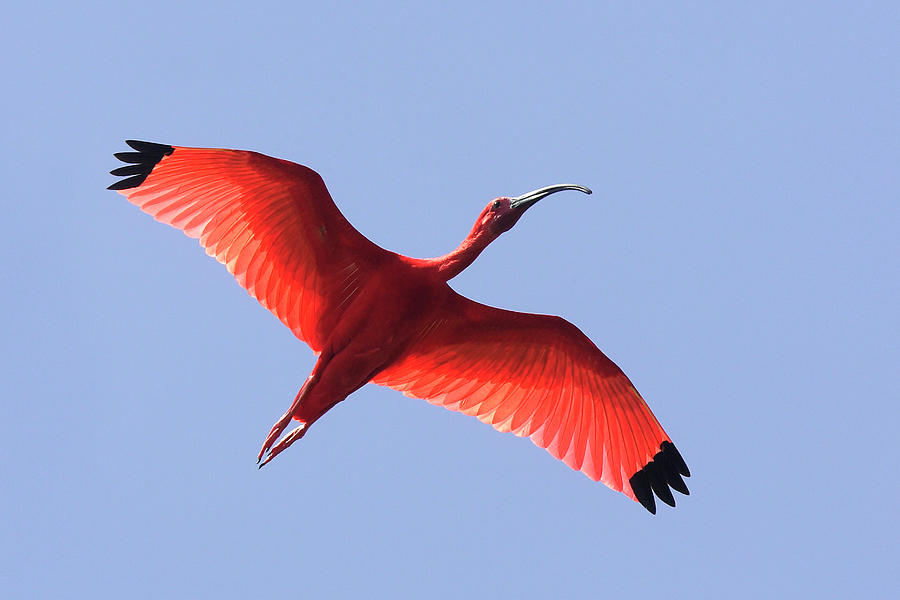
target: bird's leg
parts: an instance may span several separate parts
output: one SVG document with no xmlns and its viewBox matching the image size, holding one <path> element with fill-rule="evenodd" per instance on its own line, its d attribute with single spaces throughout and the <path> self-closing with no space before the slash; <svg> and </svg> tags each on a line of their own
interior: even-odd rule
<svg viewBox="0 0 900 600">
<path fill-rule="evenodd" d="M 293 443 L 303 437 L 311 425 L 329 410 L 370 379 L 373 371 L 372 366 L 366 363 L 359 364 L 358 357 L 352 353 L 336 356 L 331 353 L 323 353 L 319 358 L 311 373 L 298 393 L 290 407 L 272 428 L 266 439 L 258 456 L 258 463 L 261 468 Z M 300 422 L 298 426 L 278 440 L 292 419 Z M 361 371 L 364 375 L 356 375 L 354 371 Z"/>
<path fill-rule="evenodd" d="M 257 464 L 261 462 L 264 454 L 272 448 L 276 441 L 289 424 L 292 418 L 306 394 L 315 375 L 311 374 L 298 392 L 290 407 L 272 427 L 258 455 Z M 277 452 L 268 456 L 265 461 L 260 464 L 261 467 L 272 459 Z M 292 442 L 302 436 L 298 434 L 290 441 Z M 289 443 L 279 449 L 278 453 L 288 446 Z M 293 435 L 298 430 L 294 429 L 289 435 Z M 305 424 L 300 426 L 305 427 Z"/>
<path fill-rule="evenodd" d="M 260 469 L 273 459 L 280 453 L 291 445 L 295 441 L 303 437 L 306 432 L 308 425 L 307 423 L 301 423 L 287 434 L 272 447 L 265 458 L 259 465 Z"/>
</svg>

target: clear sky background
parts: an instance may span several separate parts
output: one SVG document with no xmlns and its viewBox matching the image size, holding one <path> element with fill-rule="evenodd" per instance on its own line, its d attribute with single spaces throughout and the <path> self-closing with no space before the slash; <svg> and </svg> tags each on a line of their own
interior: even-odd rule
<svg viewBox="0 0 900 600">
<path fill-rule="evenodd" d="M 900 184 L 900 14 L 894 2 L 616 3 L 349 3 L 29 3 L 7 6 L 0 45 L 3 94 L 2 378 L 0 382 L 0 596 L 5 598 L 324 597 L 638 597 L 643 598 L 886 597 L 898 590 L 898 247 Z M 651 517 L 641 506 L 570 469 L 527 441 L 385 388 L 366 386 L 318 422 L 309 435 L 261 472 L 254 467 L 257 448 L 307 376 L 315 357 L 190 239 L 157 223 L 106 188 L 126 137 L 182 145 L 253 149 L 311 166 L 322 174 L 345 216 L 379 245 L 414 256 L 438 256 L 457 246 L 488 199 L 567 180 L 594 188 L 594 196 L 558 195 L 541 203 L 452 284 L 482 303 L 563 316 L 575 323 L 630 375 L 691 466 L 690 495 Z"/>
</svg>

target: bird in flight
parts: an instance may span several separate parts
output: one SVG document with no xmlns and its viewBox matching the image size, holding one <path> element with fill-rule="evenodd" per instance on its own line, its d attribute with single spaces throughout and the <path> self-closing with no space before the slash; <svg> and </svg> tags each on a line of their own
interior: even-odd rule
<svg viewBox="0 0 900 600">
<path fill-rule="evenodd" d="M 317 354 L 316 363 L 292 403 L 267 435 L 257 460 L 261 467 L 302 437 L 316 420 L 367 382 L 375 383 L 471 416 L 501 431 L 527 437 L 574 469 L 641 503 L 652 514 L 657 510 L 654 496 L 674 507 L 673 490 L 689 494 L 682 476 L 691 475 L 683 459 L 628 377 L 576 327 L 560 317 L 517 312 L 486 306 L 458 294 L 446 283 L 469 266 L 488 245 L 515 225 L 528 208 L 551 194 L 569 190 L 591 194 L 584 186 L 567 184 L 548 186 L 517 197 L 499 197 L 488 203 L 459 247 L 442 257 L 415 259 L 383 249 L 359 233 L 337 209 L 320 175 L 304 166 L 250 151 L 184 147 L 128 140 L 133 151 L 116 153 L 115 157 L 128 164 L 110 172 L 122 178 L 109 186 L 150 215 L 196 239 L 243 287 Z M 298 425 L 284 433 L 293 420 Z"/>
</svg>

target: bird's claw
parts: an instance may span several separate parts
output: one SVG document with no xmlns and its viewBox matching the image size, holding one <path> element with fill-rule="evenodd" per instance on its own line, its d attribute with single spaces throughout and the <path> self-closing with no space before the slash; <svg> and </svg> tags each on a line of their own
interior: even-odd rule
<svg viewBox="0 0 900 600">
<path fill-rule="evenodd" d="M 295 441 L 303 437 L 307 428 L 307 423 L 301 423 L 287 434 L 273 446 L 269 450 L 268 447 L 270 445 L 268 437 L 264 445 L 257 462 L 260 469 L 267 464 L 279 454 L 286 449 Z M 262 460 L 262 454 L 268 449 L 268 454 Z M 277 431 L 280 435 L 281 430 Z"/>
<path fill-rule="evenodd" d="M 304 396 L 309 384 L 313 379 L 313 375 L 310 375 L 295 397 L 290 407 L 273 426 L 266 438 L 257 458 L 257 463 L 260 468 L 272 460 L 272 458 L 283 450 L 302 435 L 298 430 L 304 429 L 308 426 L 308 422 L 303 422 L 301 426 L 293 430 L 280 442 L 277 445 L 276 442 L 291 421 L 300 404 L 301 400 Z M 264 455 L 268 452 L 268 456 L 263 460 Z"/>
<path fill-rule="evenodd" d="M 257 465 L 262 461 L 263 457 L 275 443 L 289 423 L 291 419 L 291 413 L 286 413 L 274 424 L 266 438 L 257 458 Z"/>
</svg>

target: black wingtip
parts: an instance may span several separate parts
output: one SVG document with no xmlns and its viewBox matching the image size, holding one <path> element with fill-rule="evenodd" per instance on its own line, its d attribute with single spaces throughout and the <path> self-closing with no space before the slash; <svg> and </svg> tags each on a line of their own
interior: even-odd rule
<svg viewBox="0 0 900 600">
<path fill-rule="evenodd" d="M 630 478 L 629 482 L 636 497 L 641 504 L 652 514 L 656 514 L 656 506 L 648 474 L 642 469 Z"/>
<path fill-rule="evenodd" d="M 141 153 L 152 154 L 157 154 L 161 156 L 169 154 L 173 151 L 173 146 L 168 145 L 137 140 L 126 140 L 125 142 L 127 145 Z"/>
<path fill-rule="evenodd" d="M 128 165 L 112 170 L 111 174 L 118 176 L 129 176 L 108 186 L 108 190 L 122 190 L 140 186 L 156 165 L 166 156 L 174 153 L 174 146 L 136 140 L 126 140 L 126 144 L 137 152 L 122 152 L 113 154 L 117 158 Z"/>
<path fill-rule="evenodd" d="M 652 514 L 656 514 L 656 506 L 654 494 L 663 502 L 674 507 L 676 502 L 670 488 L 689 496 L 689 491 L 681 476 L 690 477 L 690 471 L 674 444 L 665 440 L 660 446 L 660 451 L 640 470 L 631 477 L 629 481 L 636 498 Z"/>
<path fill-rule="evenodd" d="M 661 450 L 668 460 L 677 467 L 680 474 L 686 477 L 691 477 L 690 471 L 680 453 L 674 445 L 668 441 L 664 441 L 661 445 Z"/>
</svg>

